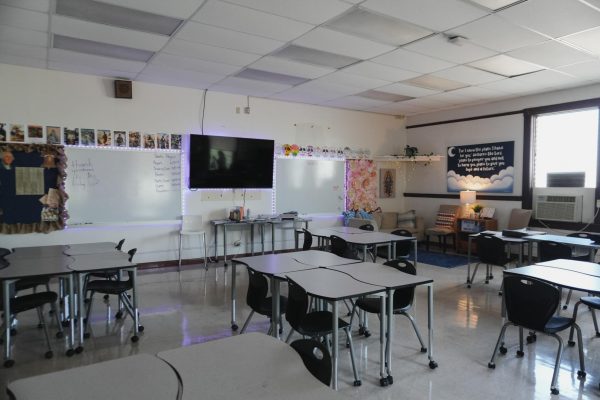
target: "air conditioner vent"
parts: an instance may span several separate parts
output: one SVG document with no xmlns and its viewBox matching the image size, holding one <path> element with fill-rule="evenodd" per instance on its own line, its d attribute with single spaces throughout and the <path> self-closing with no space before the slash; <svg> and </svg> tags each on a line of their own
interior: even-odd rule
<svg viewBox="0 0 600 400">
<path fill-rule="evenodd" d="M 572 222 L 581 222 L 582 218 L 582 208 L 583 196 L 549 195 L 540 195 L 536 197 L 535 208 L 535 218 L 543 220 L 565 221 Z"/>
</svg>

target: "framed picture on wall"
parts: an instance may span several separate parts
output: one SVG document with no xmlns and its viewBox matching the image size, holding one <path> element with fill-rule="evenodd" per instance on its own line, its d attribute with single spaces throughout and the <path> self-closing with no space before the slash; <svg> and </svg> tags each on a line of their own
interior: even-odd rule
<svg viewBox="0 0 600 400">
<path fill-rule="evenodd" d="M 379 198 L 396 198 L 396 169 L 384 169 L 380 169 L 379 192 Z"/>
</svg>

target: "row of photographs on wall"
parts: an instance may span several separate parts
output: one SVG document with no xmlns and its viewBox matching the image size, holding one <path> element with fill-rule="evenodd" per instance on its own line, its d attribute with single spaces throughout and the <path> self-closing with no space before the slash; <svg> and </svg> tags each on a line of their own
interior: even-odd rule
<svg viewBox="0 0 600 400">
<path fill-rule="evenodd" d="M 59 144 L 81 146 L 116 147 L 122 147 L 152 149 L 172 149 L 177 150 L 181 149 L 182 134 L 157 133 L 142 133 L 138 131 L 115 131 L 100 129 L 73 128 L 50 126 L 34 125 L 12 124 L 0 122 L 0 142 Z"/>
</svg>

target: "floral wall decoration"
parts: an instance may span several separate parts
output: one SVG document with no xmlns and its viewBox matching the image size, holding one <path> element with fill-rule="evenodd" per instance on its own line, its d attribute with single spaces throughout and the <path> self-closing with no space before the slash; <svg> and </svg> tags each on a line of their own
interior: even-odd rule
<svg viewBox="0 0 600 400">
<path fill-rule="evenodd" d="M 377 208 L 377 176 L 375 163 L 371 160 L 354 159 L 346 161 L 346 185 L 347 189 L 346 198 L 346 210 L 358 210 L 362 209 L 371 211 Z"/>
</svg>

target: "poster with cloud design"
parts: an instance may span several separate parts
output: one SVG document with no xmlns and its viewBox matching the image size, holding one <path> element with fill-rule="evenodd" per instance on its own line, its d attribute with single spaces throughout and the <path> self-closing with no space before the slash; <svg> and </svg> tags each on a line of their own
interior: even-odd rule
<svg viewBox="0 0 600 400">
<path fill-rule="evenodd" d="M 447 175 L 447 192 L 458 192 L 462 190 L 475 190 L 480 192 L 503 193 L 512 193 L 514 181 L 514 141 L 456 146 L 447 147 L 448 162 Z"/>
</svg>

